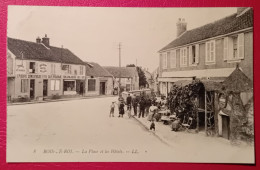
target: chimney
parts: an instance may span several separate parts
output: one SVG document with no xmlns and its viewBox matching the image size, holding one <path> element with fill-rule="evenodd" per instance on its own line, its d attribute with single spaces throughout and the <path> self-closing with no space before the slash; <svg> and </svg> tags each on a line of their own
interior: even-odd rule
<svg viewBox="0 0 260 170">
<path fill-rule="evenodd" d="M 242 12 L 246 9 L 248 8 L 246 7 L 238 7 L 237 10 L 237 16 L 240 16 Z"/>
<path fill-rule="evenodd" d="M 47 34 L 44 35 L 46 36 L 42 38 L 42 43 L 47 47 L 49 47 L 50 46 L 49 39 L 47 36 Z"/>
<path fill-rule="evenodd" d="M 41 38 L 38 36 L 36 39 L 36 43 L 41 43 Z"/>
<path fill-rule="evenodd" d="M 176 24 L 177 28 L 177 37 L 178 37 L 187 30 L 187 23 L 186 23 L 184 18 L 179 18 Z"/>
</svg>

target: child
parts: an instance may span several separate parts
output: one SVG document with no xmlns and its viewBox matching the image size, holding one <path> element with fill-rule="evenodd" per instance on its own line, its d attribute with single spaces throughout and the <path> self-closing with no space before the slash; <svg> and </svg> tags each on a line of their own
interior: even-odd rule
<svg viewBox="0 0 260 170">
<path fill-rule="evenodd" d="M 154 130 L 155 132 L 155 124 L 153 118 L 150 126 L 150 130 Z"/>
<path fill-rule="evenodd" d="M 111 117 L 111 114 L 113 118 L 114 116 L 114 112 L 115 104 L 114 103 L 116 102 L 112 102 L 111 106 L 110 107 L 110 113 L 109 117 Z"/>
<path fill-rule="evenodd" d="M 131 109 L 128 105 L 127 107 L 127 113 L 129 118 L 131 118 Z"/>
</svg>

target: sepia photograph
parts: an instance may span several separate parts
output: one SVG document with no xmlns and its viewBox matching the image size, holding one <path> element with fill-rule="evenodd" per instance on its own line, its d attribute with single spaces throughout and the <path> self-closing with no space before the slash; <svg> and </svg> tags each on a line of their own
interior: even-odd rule
<svg viewBox="0 0 260 170">
<path fill-rule="evenodd" d="M 8 5 L 6 59 L 7 63 L 7 113 L 6 158 L 7 163 L 30 162 L 161 162 L 208 163 L 255 164 L 255 152 L 253 68 L 253 7 L 210 7 L 182 8 L 92 7 L 73 7 Z"/>
</svg>

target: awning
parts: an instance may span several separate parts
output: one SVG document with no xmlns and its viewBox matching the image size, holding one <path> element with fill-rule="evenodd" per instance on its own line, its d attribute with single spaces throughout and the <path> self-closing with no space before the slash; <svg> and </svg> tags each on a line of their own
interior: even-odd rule
<svg viewBox="0 0 260 170">
<path fill-rule="evenodd" d="M 199 78 L 216 77 L 228 77 L 234 70 L 234 68 L 220 68 L 218 69 L 211 69 L 193 70 L 176 71 L 164 72 L 162 73 L 162 77 L 185 77 L 189 78 L 194 77 Z"/>
<path fill-rule="evenodd" d="M 222 84 L 223 80 L 200 80 L 199 82 L 203 84 L 205 89 L 207 90 L 205 91 L 221 91 L 222 87 Z M 179 86 L 183 87 L 192 83 L 192 80 L 180 80 L 173 83 L 177 86 Z"/>
</svg>

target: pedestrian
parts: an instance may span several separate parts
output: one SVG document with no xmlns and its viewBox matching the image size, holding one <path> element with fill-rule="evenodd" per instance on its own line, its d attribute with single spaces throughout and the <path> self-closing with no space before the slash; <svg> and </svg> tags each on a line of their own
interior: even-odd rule
<svg viewBox="0 0 260 170">
<path fill-rule="evenodd" d="M 129 93 L 128 96 L 126 100 L 127 108 L 128 106 L 131 112 L 132 97 L 131 97 Z"/>
<path fill-rule="evenodd" d="M 145 104 L 145 116 L 148 116 L 149 112 L 149 109 L 151 105 L 151 99 L 149 98 L 147 98 Z"/>
<path fill-rule="evenodd" d="M 115 102 L 112 102 L 111 106 L 110 107 L 110 112 L 109 117 L 112 117 L 110 116 L 114 117 L 114 112 L 115 106 Z"/>
<path fill-rule="evenodd" d="M 180 123 L 180 119 L 178 118 L 172 123 L 171 127 L 172 125 L 171 129 L 172 127 L 172 131 L 176 131 L 174 132 L 178 131 L 181 125 Z"/>
<path fill-rule="evenodd" d="M 126 111 L 129 118 L 131 118 L 131 110 L 130 106 L 127 106 L 127 111 Z"/>
<path fill-rule="evenodd" d="M 124 103 L 125 102 L 121 101 L 119 107 L 119 116 L 117 117 L 123 117 L 124 113 Z"/>
<path fill-rule="evenodd" d="M 139 116 L 138 116 L 140 119 L 141 115 L 144 119 L 145 105 L 145 101 L 143 96 L 142 95 L 140 102 L 139 101 L 140 109 Z"/>
<path fill-rule="evenodd" d="M 134 93 L 132 100 L 132 104 L 134 111 L 134 116 L 137 116 L 137 111 L 138 101 L 136 96 Z"/>
<path fill-rule="evenodd" d="M 150 105 L 149 111 L 148 118 L 147 116 L 148 121 L 153 121 L 154 119 L 154 115 L 155 117 L 156 112 L 158 109 L 154 104 L 153 102 L 151 107 Z"/>
<path fill-rule="evenodd" d="M 150 125 L 150 130 L 154 130 L 155 132 L 155 124 L 153 119 Z"/>
</svg>

